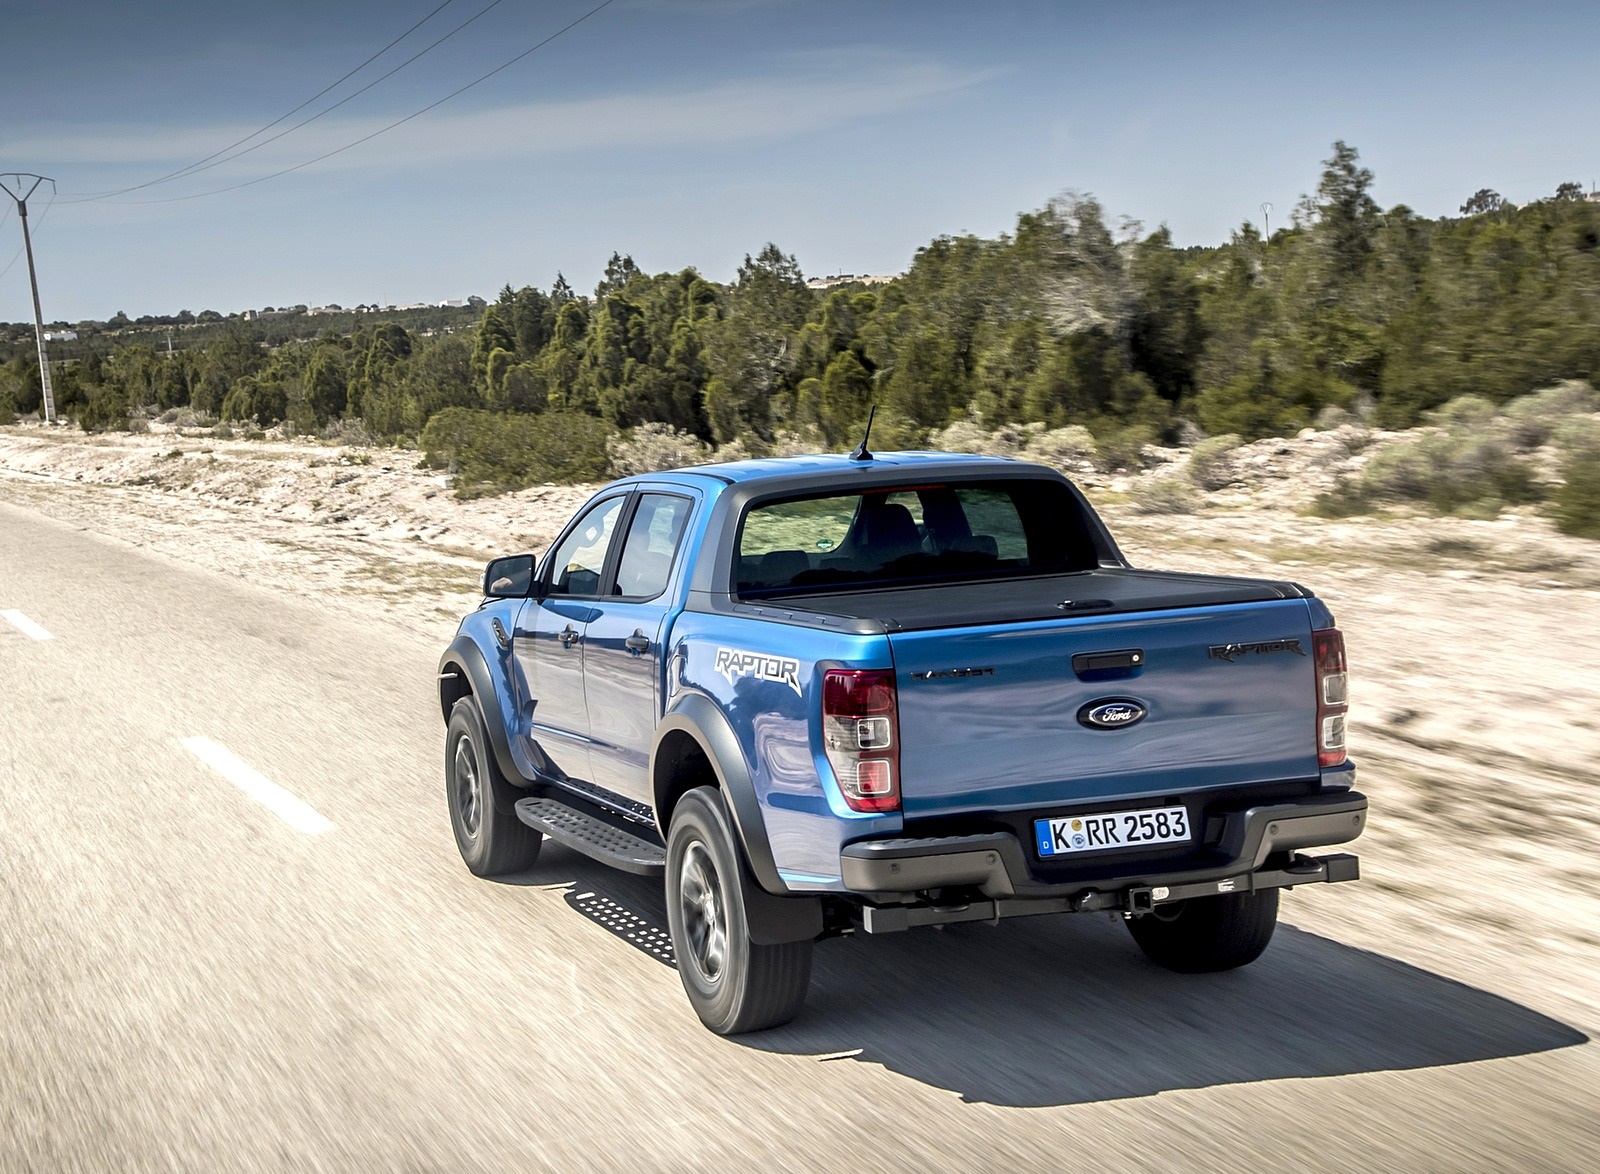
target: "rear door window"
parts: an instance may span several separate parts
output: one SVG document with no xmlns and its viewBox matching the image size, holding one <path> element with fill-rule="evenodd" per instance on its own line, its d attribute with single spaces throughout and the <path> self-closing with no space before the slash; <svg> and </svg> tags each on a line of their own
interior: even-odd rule
<svg viewBox="0 0 1600 1174">
<path fill-rule="evenodd" d="M 690 498 L 668 494 L 646 493 L 641 495 L 629 526 L 623 547 L 613 594 L 632 599 L 649 599 L 661 594 L 666 589 L 676 552 L 692 506 Z"/>
</svg>

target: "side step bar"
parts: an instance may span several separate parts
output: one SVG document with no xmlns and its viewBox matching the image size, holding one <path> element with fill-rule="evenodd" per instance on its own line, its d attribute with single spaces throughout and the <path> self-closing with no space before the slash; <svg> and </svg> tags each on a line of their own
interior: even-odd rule
<svg viewBox="0 0 1600 1174">
<path fill-rule="evenodd" d="M 605 864 L 637 875 L 662 876 L 665 870 L 665 848 L 653 833 L 641 835 L 551 796 L 536 796 L 517 800 L 514 812 L 522 822 L 558 842 Z"/>
</svg>

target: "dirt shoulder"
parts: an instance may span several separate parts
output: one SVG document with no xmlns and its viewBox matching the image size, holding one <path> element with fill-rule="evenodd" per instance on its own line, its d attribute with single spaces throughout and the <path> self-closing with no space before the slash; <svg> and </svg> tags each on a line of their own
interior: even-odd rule
<svg viewBox="0 0 1600 1174">
<path fill-rule="evenodd" d="M 1239 461 L 1240 477 L 1192 514 L 1152 515 L 1135 512 L 1139 478 L 1075 473 L 1136 565 L 1304 581 L 1329 603 L 1346 633 L 1353 678 L 1352 746 L 1375 811 L 1362 841 L 1363 884 L 1296 892 L 1287 909 L 1295 924 L 1529 1001 L 1587 1031 L 1600 1027 L 1600 545 L 1562 536 L 1536 515 L 1477 521 L 1415 517 L 1327 521 L 1296 512 L 1339 474 L 1344 457 L 1326 435 L 1252 446 Z M 462 503 L 415 452 L 278 441 L 217 440 L 166 433 L 88 437 L 61 429 L 0 427 L 0 499 L 158 555 L 344 607 L 377 608 L 444 644 L 461 613 L 474 605 L 482 563 L 496 554 L 543 549 L 593 487 L 548 486 Z M 1181 473 L 1181 452 L 1144 478 Z"/>
</svg>

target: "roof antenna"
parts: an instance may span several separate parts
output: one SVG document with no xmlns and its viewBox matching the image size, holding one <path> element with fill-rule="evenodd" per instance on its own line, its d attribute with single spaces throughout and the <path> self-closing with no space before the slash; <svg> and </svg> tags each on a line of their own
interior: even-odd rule
<svg viewBox="0 0 1600 1174">
<path fill-rule="evenodd" d="M 875 411 L 875 403 L 869 409 L 869 415 L 861 442 L 855 450 L 849 454 L 849 459 L 853 461 L 872 461 L 874 457 L 867 447 Z"/>
</svg>

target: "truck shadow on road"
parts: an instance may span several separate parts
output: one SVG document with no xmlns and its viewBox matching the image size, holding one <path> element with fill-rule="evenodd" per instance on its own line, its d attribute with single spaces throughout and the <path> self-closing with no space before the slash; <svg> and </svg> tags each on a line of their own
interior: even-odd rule
<svg viewBox="0 0 1600 1174">
<path fill-rule="evenodd" d="M 1387 957 L 1281 924 L 1266 955 L 1246 969 L 1219 975 L 1177 976 L 1148 964 L 1122 926 L 1096 914 L 1028 919 L 885 936 L 824 941 L 817 946 L 810 997 L 799 1019 L 784 1028 L 737 1038 L 743 1046 L 781 1054 L 814 1055 L 877 1065 L 976 1102 L 1018 1107 L 1065 1105 L 1256 1081 L 1426 1068 L 1537 1053 L 1588 1042 L 1584 1033 L 1505 998 Z M 537 872 L 548 883 L 554 870 L 576 881 L 565 899 L 576 911 L 666 965 L 673 965 L 660 883 L 620 875 L 571 855 L 553 853 Z"/>
</svg>

